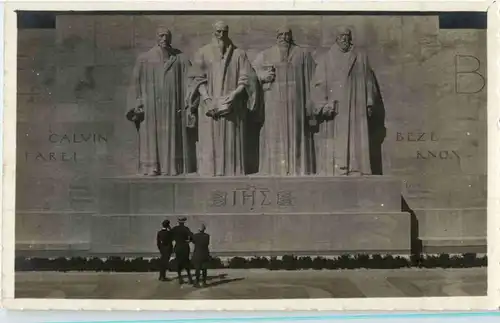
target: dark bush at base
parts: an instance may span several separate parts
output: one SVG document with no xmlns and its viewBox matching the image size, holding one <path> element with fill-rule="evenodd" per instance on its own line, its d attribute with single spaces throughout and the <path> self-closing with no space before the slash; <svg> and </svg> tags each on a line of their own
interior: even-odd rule
<svg viewBox="0 0 500 323">
<path fill-rule="evenodd" d="M 388 255 L 354 255 L 345 255 L 332 259 L 320 257 L 298 257 L 291 255 L 286 255 L 279 259 L 275 257 L 268 258 L 264 257 L 254 257 L 250 259 L 239 257 L 234 257 L 224 264 L 219 258 L 212 258 L 209 265 L 209 269 L 220 269 L 224 268 L 243 269 L 294 270 L 313 269 L 317 270 L 326 269 L 354 269 L 358 268 L 375 269 L 393 269 L 414 267 L 423 268 L 455 268 L 482 267 L 487 265 L 487 256 L 479 257 L 475 254 L 467 254 L 452 256 L 443 254 L 436 256 L 432 255 L 418 256 L 413 256 L 409 259 L 401 257 Z M 57 258 L 53 259 L 43 258 L 27 258 L 17 257 L 15 264 L 15 271 L 65 271 L 128 272 L 144 272 L 157 271 L 159 267 L 159 262 L 158 258 L 148 259 L 139 258 L 131 259 L 116 257 L 109 257 L 105 259 L 97 258 Z M 176 262 L 174 258 L 170 262 L 170 270 L 175 272 Z"/>
</svg>

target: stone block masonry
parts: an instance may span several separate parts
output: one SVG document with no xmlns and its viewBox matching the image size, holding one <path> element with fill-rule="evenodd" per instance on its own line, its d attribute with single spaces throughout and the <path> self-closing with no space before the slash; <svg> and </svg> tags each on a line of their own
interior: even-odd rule
<svg viewBox="0 0 500 323">
<path fill-rule="evenodd" d="M 116 194 L 133 188 L 116 184 L 135 171 L 137 163 L 136 129 L 124 119 L 131 70 L 137 56 L 155 44 L 155 30 L 158 25 L 168 26 L 173 32 L 173 45 L 191 57 L 198 48 L 210 41 L 212 22 L 223 18 L 230 26 L 229 33 L 234 43 L 247 51 L 251 61 L 259 51 L 275 44 L 275 29 L 286 22 L 292 27 L 295 42 L 311 50 L 316 58 L 329 49 L 334 40 L 333 34 L 335 26 L 346 25 L 353 27 L 356 45 L 365 48 L 380 85 L 384 104 L 387 133 L 382 146 L 383 173 L 403 183 L 401 190 L 395 182 L 362 186 L 349 183 L 343 188 L 332 186 L 330 196 L 310 188 L 325 185 L 308 178 L 309 184 L 288 184 L 304 190 L 300 203 L 311 200 L 310 209 L 297 205 L 292 212 L 276 207 L 257 208 L 263 192 L 245 193 L 245 205 L 231 206 L 233 190 L 226 191 L 226 207 L 207 207 L 205 199 L 218 184 L 200 184 L 194 191 L 191 184 L 178 184 L 175 189 L 187 198 L 176 202 L 176 210 L 193 214 L 189 221 L 195 225 L 200 214 L 206 213 L 209 227 L 218 227 L 216 234 L 226 237 L 230 229 L 248 223 L 264 223 L 258 229 L 269 233 L 293 227 L 293 219 L 300 222 L 308 236 L 328 236 L 327 240 L 318 239 L 315 245 L 326 250 L 341 250 L 339 225 L 352 218 L 353 223 L 367 223 L 366 227 L 387 228 L 364 235 L 376 241 L 388 236 L 389 228 L 406 228 L 406 214 L 398 215 L 401 194 L 418 221 L 418 235 L 431 253 L 451 248 L 455 251 L 484 250 L 486 242 L 486 67 L 486 30 L 439 30 L 438 16 L 204 16 L 125 16 L 59 15 L 55 29 L 19 29 L 18 82 L 17 196 L 16 237 L 18 250 L 48 249 L 61 250 L 62 246 L 78 245 L 78 250 L 104 247 L 104 234 L 99 231 L 109 225 L 108 232 L 113 231 L 115 225 L 140 228 L 139 252 L 152 252 L 154 248 L 151 238 L 162 216 L 176 216 L 171 204 L 161 208 L 171 199 L 166 188 L 156 191 L 148 182 L 134 182 L 134 187 L 146 186 L 124 202 L 99 202 L 101 178 L 115 178 Z M 75 134 L 99 134 L 108 140 L 53 143 L 48 139 L 51 134 L 71 136 Z M 284 237 L 283 244 L 266 240 L 261 236 L 247 236 L 282 252 L 295 236 Z M 215 244 L 219 250 L 248 251 L 250 247 L 233 236 L 234 248 L 220 241 Z M 52 231 L 42 228 L 35 234 L 33 230 L 49 217 L 60 232 L 57 239 Z M 380 242 L 379 246 L 391 250 L 407 248 L 406 238 L 394 237 L 400 246 L 396 248 Z M 358 206 L 351 200 L 355 191 L 360 198 L 370 191 L 375 199 L 360 199 Z M 347 245 L 344 250 L 367 249 L 368 244 Z M 349 231 L 352 240 L 363 241 L 360 234 Z M 320 226 L 323 220 L 332 231 L 329 235 Z M 88 212 L 84 217 L 70 215 L 74 212 Z M 108 252 L 116 252 L 122 237 Z M 229 222 L 228 214 L 235 214 L 235 222 Z M 386 214 L 377 221 L 372 214 Z M 385 195 L 379 189 L 388 189 L 392 193 Z M 276 187 L 271 180 L 268 188 L 272 191 Z M 312 228 L 305 219 L 315 220 Z M 253 197 L 254 210 L 248 206 Z M 308 246 L 299 250 L 317 248 Z"/>
</svg>

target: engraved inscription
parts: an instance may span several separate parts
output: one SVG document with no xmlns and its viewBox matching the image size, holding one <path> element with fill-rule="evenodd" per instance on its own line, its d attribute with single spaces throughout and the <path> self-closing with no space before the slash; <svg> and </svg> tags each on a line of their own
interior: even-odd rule
<svg viewBox="0 0 500 323">
<path fill-rule="evenodd" d="M 415 158 L 420 160 L 435 159 L 441 160 L 460 159 L 460 156 L 458 152 L 454 150 L 430 150 L 420 149 L 415 151 Z M 439 137 L 437 136 L 435 132 L 396 132 L 396 142 L 435 142 L 439 141 Z"/>
<path fill-rule="evenodd" d="M 230 191 L 224 191 L 216 190 L 211 192 L 209 205 L 213 207 L 238 206 L 252 207 L 277 206 L 283 206 L 288 207 L 294 205 L 294 197 L 291 191 L 282 190 L 277 192 L 273 192 L 269 189 L 264 187 L 258 187 L 251 186 L 244 188 L 237 188 Z"/>
<path fill-rule="evenodd" d="M 455 90 L 457 94 L 473 94 L 481 92 L 484 88 L 486 84 L 485 78 L 479 71 L 481 64 L 480 60 L 476 57 L 471 55 L 455 55 Z"/>
<path fill-rule="evenodd" d="M 270 196 L 270 191 L 267 189 L 263 189 L 259 191 L 262 197 L 261 203 L 260 205 L 262 206 L 271 205 Z"/>
<path fill-rule="evenodd" d="M 396 135 L 396 141 L 413 142 L 438 141 L 438 137 L 435 132 L 397 132 Z"/>
<path fill-rule="evenodd" d="M 405 188 L 411 190 L 417 190 L 422 188 L 420 183 L 411 183 L 405 180 L 404 179 Z"/>
<path fill-rule="evenodd" d="M 211 197 L 211 206 L 220 207 L 226 206 L 227 200 L 227 192 L 221 191 L 213 191 Z"/>
<path fill-rule="evenodd" d="M 62 134 L 52 133 L 48 136 L 48 140 L 52 143 L 61 144 L 72 144 L 85 143 L 87 142 L 92 143 L 96 143 L 107 142 L 108 140 L 107 136 L 99 133 L 78 133 Z"/>
<path fill-rule="evenodd" d="M 99 144 L 108 142 L 107 136 L 99 133 L 64 133 L 60 134 L 52 133 L 47 136 L 47 141 L 54 145 L 60 145 L 67 144 L 71 145 L 84 143 Z M 73 162 L 82 161 L 81 156 L 77 156 L 77 152 L 54 152 L 50 151 L 46 152 L 33 152 L 25 151 L 25 161 L 27 162 L 31 161 L 38 162 Z"/>
<path fill-rule="evenodd" d="M 281 191 L 277 193 L 277 204 L 280 206 L 292 206 L 293 204 L 293 199 L 292 192 L 288 191 Z"/>
<path fill-rule="evenodd" d="M 46 162 L 55 162 L 59 161 L 64 162 L 77 162 L 77 156 L 76 152 L 43 152 L 45 153 L 39 152 L 25 152 L 25 161 Z"/>
<path fill-rule="evenodd" d="M 241 195 L 242 205 L 247 205 L 254 206 L 255 204 L 255 190 L 253 189 L 249 190 L 241 190 Z"/>
<path fill-rule="evenodd" d="M 419 159 L 439 159 L 443 160 L 454 159 L 460 159 L 460 156 L 457 151 L 453 150 L 445 150 L 435 151 L 431 150 L 421 151 L 419 149 L 416 153 L 416 158 Z"/>
</svg>

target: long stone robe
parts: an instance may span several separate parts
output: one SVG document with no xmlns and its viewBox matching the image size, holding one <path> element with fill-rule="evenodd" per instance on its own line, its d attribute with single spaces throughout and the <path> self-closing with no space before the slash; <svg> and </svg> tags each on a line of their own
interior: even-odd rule
<svg viewBox="0 0 500 323">
<path fill-rule="evenodd" d="M 370 66 L 367 56 L 361 51 L 354 48 L 346 53 L 341 52 L 336 43 L 323 57 L 319 58 L 312 83 L 311 95 L 314 103 L 314 110 L 319 111 L 324 105 L 338 101 L 338 114 L 331 120 L 325 120 L 319 117 L 320 125 L 315 138 L 316 150 L 317 174 L 326 176 L 349 175 L 371 175 L 369 125 L 367 108 L 374 105 L 374 100 L 380 96 L 373 71 Z"/>
<path fill-rule="evenodd" d="M 158 45 L 142 54 L 137 58 L 133 73 L 132 90 L 133 99 L 127 110 L 142 105 L 144 110 L 144 119 L 138 128 L 139 138 L 139 174 L 143 174 L 156 172 L 165 175 L 177 175 L 192 172 L 192 162 L 193 154 L 189 152 L 189 147 L 185 115 L 181 113 L 185 103 L 184 98 L 186 87 L 188 69 L 190 65 L 190 61 L 180 50 L 174 49 L 168 59 L 164 61 L 163 52 Z"/>
<path fill-rule="evenodd" d="M 314 172 L 314 161 L 312 135 L 309 129 L 308 118 L 310 114 L 309 99 L 310 81 L 314 71 L 314 61 L 311 55 L 307 50 L 293 44 L 287 52 L 276 45 L 258 54 L 253 65 L 259 75 L 271 66 L 275 68 L 275 80 L 271 83 L 263 83 L 263 87 L 262 126 L 260 134 L 259 165 L 259 173 L 263 175 L 286 176 L 295 176 L 306 175 Z"/>
<path fill-rule="evenodd" d="M 245 52 L 231 43 L 223 56 L 215 41 L 199 49 L 194 57 L 193 66 L 189 75 L 190 83 L 187 98 L 188 110 L 197 110 L 198 134 L 197 150 L 198 162 L 198 172 L 200 176 L 236 176 L 245 174 L 245 153 L 246 119 L 248 112 L 255 108 L 255 100 L 258 83 L 255 73 L 249 61 Z M 214 103 L 233 92 L 240 84 L 246 89 L 233 101 L 231 113 L 216 120 L 206 115 L 207 111 L 212 108 L 204 100 L 200 100 L 199 88 L 203 83 L 206 87 L 208 94 Z"/>
</svg>

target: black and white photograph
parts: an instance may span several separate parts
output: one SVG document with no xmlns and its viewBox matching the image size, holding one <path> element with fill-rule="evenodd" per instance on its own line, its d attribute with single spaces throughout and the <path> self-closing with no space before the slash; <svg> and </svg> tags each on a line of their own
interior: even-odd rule
<svg viewBox="0 0 500 323">
<path fill-rule="evenodd" d="M 487 297 L 488 105 L 488 77 L 487 30 L 489 16 L 486 12 L 322 11 L 313 12 L 271 11 L 22 11 L 17 11 L 17 76 L 15 132 L 15 262 L 14 295 L 15 299 L 136 300 L 253 300 L 408 298 Z"/>
</svg>

